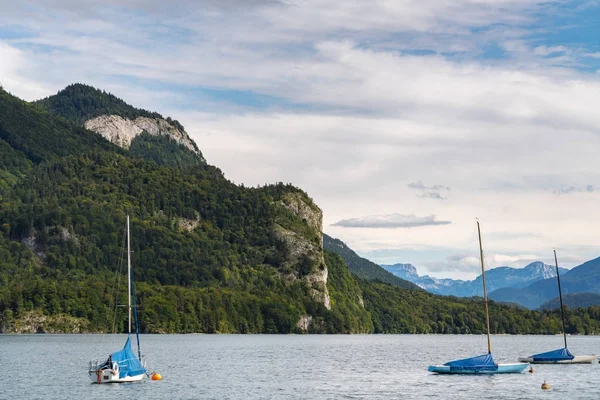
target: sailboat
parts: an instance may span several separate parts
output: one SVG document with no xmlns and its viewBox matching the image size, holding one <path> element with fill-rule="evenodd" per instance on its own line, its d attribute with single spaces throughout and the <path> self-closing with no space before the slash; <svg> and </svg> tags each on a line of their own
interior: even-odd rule
<svg viewBox="0 0 600 400">
<path fill-rule="evenodd" d="M 107 359 L 103 362 L 98 359 L 91 360 L 89 364 L 89 368 L 88 372 L 90 380 L 94 383 L 111 383 L 134 382 L 141 381 L 146 374 L 145 361 L 141 353 L 139 337 L 137 315 L 134 292 L 134 286 L 132 280 L 130 240 L 129 216 L 127 216 L 126 229 L 127 227 L 127 252 L 128 274 L 128 336 L 123 349 L 109 355 Z M 132 313 L 132 309 L 135 323 L 135 330 L 137 345 L 137 355 L 132 349 L 131 341 Z"/>
<path fill-rule="evenodd" d="M 556 254 L 556 250 L 554 250 L 554 254 L 557 276 L 558 288 L 560 304 L 564 342 L 564 348 L 533 355 L 529 357 L 521 357 L 517 360 L 521 362 L 526 362 L 536 364 L 592 364 L 596 358 L 596 355 L 576 356 L 572 355 L 568 349 L 567 343 L 562 296 L 562 293 L 560 281 L 560 276 Z"/>
<path fill-rule="evenodd" d="M 487 337 L 488 353 L 482 355 L 469 358 L 456 360 L 448 362 L 442 365 L 433 365 L 428 367 L 428 371 L 440 374 L 489 374 L 514 373 L 521 373 L 530 365 L 527 363 L 521 363 L 497 364 L 494 360 L 491 352 L 490 329 L 490 325 L 484 263 L 480 226 L 478 219 L 477 224 L 480 253 L 485 310 L 486 314 Z"/>
</svg>

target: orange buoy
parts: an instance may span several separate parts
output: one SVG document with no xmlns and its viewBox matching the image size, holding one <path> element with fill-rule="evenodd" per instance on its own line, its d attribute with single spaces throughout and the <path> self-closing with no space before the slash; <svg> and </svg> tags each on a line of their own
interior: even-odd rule
<svg viewBox="0 0 600 400">
<path fill-rule="evenodd" d="M 154 372 L 156 373 L 153 373 L 151 379 L 157 381 L 158 381 L 162 380 L 162 376 L 158 373 Z"/>
<path fill-rule="evenodd" d="M 534 371 L 533 367 L 530 367 L 529 371 L 527 372 L 532 373 L 534 372 Z"/>
<path fill-rule="evenodd" d="M 545 390 L 550 389 L 550 385 L 546 383 L 546 381 L 544 381 L 544 382 L 541 386 L 541 389 Z"/>
</svg>

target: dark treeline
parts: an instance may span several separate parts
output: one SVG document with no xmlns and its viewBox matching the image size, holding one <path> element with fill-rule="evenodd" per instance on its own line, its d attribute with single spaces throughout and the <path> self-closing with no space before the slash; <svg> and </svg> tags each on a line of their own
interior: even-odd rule
<svg viewBox="0 0 600 400">
<path fill-rule="evenodd" d="M 153 136 L 145 132 L 143 132 L 134 138 L 130 144 L 129 151 L 131 155 L 140 157 L 147 160 L 151 160 L 159 165 L 163 165 L 181 168 L 200 166 L 205 163 L 203 158 L 167 136 Z"/>
<path fill-rule="evenodd" d="M 144 282 L 136 284 L 141 331 L 157 333 L 193 332 L 216 333 L 289 333 L 300 332 L 296 324 L 301 315 L 310 315 L 314 318 L 310 333 L 398 333 L 485 334 L 485 319 L 482 299 L 445 298 L 420 291 L 402 289 L 388 284 L 364 281 L 358 282 L 348 271 L 343 261 L 335 255 L 327 253 L 326 260 L 330 274 L 329 286 L 333 308 L 329 312 L 319 303 L 310 301 L 306 286 L 299 284 L 275 288 L 244 290 L 219 286 L 193 288 L 169 285 L 151 284 Z M 47 315 L 66 314 L 86 320 L 87 331 L 112 331 L 114 319 L 118 333 L 126 330 L 126 314 L 124 309 L 118 308 L 115 315 L 114 303 L 125 304 L 125 276 L 121 274 L 120 297 L 115 301 L 115 284 L 118 278 L 116 274 L 109 273 L 92 275 L 82 273 L 68 277 L 42 278 L 34 266 L 27 269 L 30 276 L 20 271 L 18 283 L 8 277 L 6 272 L 16 272 L 3 263 L 2 286 L 0 293 L 1 324 L 7 331 L 23 315 L 30 311 L 39 311 Z M 491 332 L 503 334 L 555 334 L 562 331 L 559 310 L 540 312 L 490 302 Z M 567 334 L 600 334 L 600 307 L 566 309 Z M 2 256 L 14 265 L 28 250 L 24 245 L 21 249 L 10 248 L 15 259 L 3 252 Z M 364 307 L 355 299 L 364 296 Z"/>
<path fill-rule="evenodd" d="M 483 298 L 461 298 L 440 296 L 421 291 L 407 291 L 382 283 L 362 282 L 366 309 L 371 313 L 375 333 L 428 333 L 451 334 L 481 334 L 486 332 Z M 490 328 L 493 334 L 554 334 L 562 332 L 562 324 L 559 310 L 547 311 L 532 311 L 519 306 L 505 305 L 490 301 Z M 573 334 L 600 334 L 600 307 L 589 307 L 591 308 L 566 309 L 566 332 Z"/>
<path fill-rule="evenodd" d="M 567 293 L 563 295 L 563 304 L 571 308 L 586 308 L 592 306 L 596 306 L 600 305 L 600 294 L 594 293 Z M 560 307 L 559 296 L 542 304 L 539 309 L 543 310 L 556 309 Z"/>
<path fill-rule="evenodd" d="M 341 333 L 372 332 L 372 325 L 369 313 L 350 296 L 359 296 L 360 288 L 341 260 L 333 255 L 327 255 L 327 261 L 330 272 L 333 276 L 330 286 L 333 308 L 328 312 L 322 304 L 310 300 L 307 287 L 300 283 L 278 288 L 273 275 L 273 285 L 262 289 L 257 287 L 247 290 L 234 287 L 213 286 L 195 288 L 139 282 L 135 285 L 141 331 L 153 333 L 190 333 L 194 332 L 213 333 L 286 333 L 301 332 L 296 325 L 302 314 L 310 316 L 313 320 L 310 333 Z M 126 331 L 126 309 L 114 308 L 114 304 L 126 304 L 126 285 L 125 276 L 107 272 L 93 275 L 82 273 L 43 279 L 34 265 L 27 268 L 29 273 L 19 272 L 19 282 L 7 277 L 6 272 L 16 272 L 2 263 L 3 279 L 0 291 L 0 326 L 9 331 L 20 317 L 32 311 L 39 311 L 46 315 L 66 314 L 86 320 L 86 330 L 94 332 L 113 332 L 113 326 L 116 332 Z M 22 257 L 29 252 L 27 247 L 22 245 L 20 249 L 11 249 L 15 257 Z M 8 257 L 8 264 L 15 264 L 19 260 L 3 253 Z M 119 295 L 115 296 L 116 281 L 120 281 Z"/>
</svg>

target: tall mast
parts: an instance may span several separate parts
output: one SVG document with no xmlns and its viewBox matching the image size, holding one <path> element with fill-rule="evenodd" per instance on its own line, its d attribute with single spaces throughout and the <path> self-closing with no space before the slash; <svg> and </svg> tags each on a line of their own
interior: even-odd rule
<svg viewBox="0 0 600 400">
<path fill-rule="evenodd" d="M 562 292 L 561 290 L 560 277 L 557 259 L 556 252 L 555 248 L 554 250 L 554 254 L 556 269 L 558 285 L 560 304 L 561 313 L 563 329 L 563 332 L 565 348 L 567 348 L 567 341 L 566 336 L 565 323 L 563 307 Z"/>
<path fill-rule="evenodd" d="M 486 315 L 487 336 L 488 350 L 488 354 L 491 354 L 490 328 L 489 314 L 488 305 L 487 291 L 486 286 L 485 273 L 483 253 L 480 226 L 478 219 L 477 221 L 478 234 L 480 251 L 480 256 L 482 272 L 482 276 L 484 296 L 484 300 Z"/>
<path fill-rule="evenodd" d="M 127 215 L 127 251 L 128 273 L 128 333 L 131 334 L 131 316 L 132 312 L 131 299 L 131 260 L 130 253 L 131 255 L 130 248 L 130 226 L 129 215 Z"/>
</svg>

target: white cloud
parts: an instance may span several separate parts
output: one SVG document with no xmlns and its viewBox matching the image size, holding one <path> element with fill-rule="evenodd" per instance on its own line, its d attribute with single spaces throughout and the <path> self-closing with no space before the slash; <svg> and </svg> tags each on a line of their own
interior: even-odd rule
<svg viewBox="0 0 600 400">
<path fill-rule="evenodd" d="M 560 195 L 562 194 L 581 193 L 592 193 L 596 190 L 595 189 L 593 185 L 586 185 L 582 187 L 568 186 L 570 187 L 562 187 L 555 192 Z"/>
<path fill-rule="evenodd" d="M 567 53 L 571 52 L 565 47 L 560 45 L 558 46 L 539 46 L 535 47 L 533 52 L 535 55 L 542 56 L 546 56 L 555 55 L 559 53 Z"/>
<path fill-rule="evenodd" d="M 473 254 L 457 253 L 449 256 L 445 259 L 425 263 L 420 267 L 417 268 L 419 273 L 428 274 L 439 278 L 458 277 L 462 279 L 473 279 L 481 274 L 481 262 L 478 254 Z M 488 270 L 503 266 L 510 266 L 514 268 L 523 268 L 532 262 L 541 260 L 543 258 L 533 254 L 524 254 L 512 255 L 492 253 L 484 255 L 484 263 L 486 270 Z M 550 263 L 549 257 L 544 257 L 543 259 Z"/>
<path fill-rule="evenodd" d="M 441 200 L 446 199 L 442 195 L 442 191 L 450 191 L 450 188 L 448 186 L 438 185 L 433 185 L 429 186 L 425 185 L 422 181 L 415 181 L 417 182 L 412 182 L 407 185 L 408 188 L 415 190 L 419 193 L 417 196 L 423 198 L 429 198 Z"/>
<path fill-rule="evenodd" d="M 575 11 L 584 11 L 598 7 L 600 7 L 600 1 L 594 0 L 589 0 L 591 1 L 586 1 L 579 5 L 575 8 Z"/>
<path fill-rule="evenodd" d="M 541 2 L 519 0 L 395 1 L 209 2 L 199 5 L 186 2 L 166 6 L 157 1 L 99 2 L 47 1 L 37 14 L 16 2 L 4 5 L 0 23 L 7 25 L 20 21 L 32 34 L 0 41 L 0 80 L 8 90 L 29 100 L 43 97 L 76 80 L 104 88 L 135 105 L 177 118 L 185 125 L 209 161 L 218 166 L 235 182 L 254 185 L 277 181 L 292 182 L 307 190 L 325 211 L 325 226 L 359 252 L 409 247 L 428 253 L 442 242 L 454 254 L 477 254 L 473 217 L 480 217 L 484 225 L 484 246 L 492 254 L 508 254 L 517 265 L 524 255 L 543 255 L 553 246 L 565 246 L 565 258 L 574 264 L 599 251 L 591 227 L 600 223 L 595 211 L 600 194 L 578 189 L 600 184 L 596 150 L 600 142 L 600 78 L 569 67 L 582 56 L 594 57 L 594 52 L 552 44 L 534 46 L 526 23 L 540 15 Z M 439 215 L 453 224 L 424 226 L 417 229 L 349 229 L 331 224 L 360 216 L 397 214 L 400 209 L 406 215 L 426 216 Z M 246 91 L 275 98 L 268 107 L 256 110 L 223 103 L 197 92 L 199 88 Z M 488 44 L 503 46 L 510 59 L 482 60 L 481 55 Z M 414 194 L 446 197 L 443 202 L 430 201 Z M 557 191 L 575 188 L 569 196 L 555 196 Z M 417 192 L 408 184 L 425 181 Z M 426 55 L 413 54 L 410 50 L 432 50 Z M 442 186 L 452 188 L 451 196 L 446 196 Z M 499 232 L 514 232 L 520 235 L 495 235 Z M 447 56 L 447 52 L 461 52 L 462 56 Z M 391 260 L 417 263 L 410 259 Z"/>
<path fill-rule="evenodd" d="M 498 0 L 493 2 L 474 0 L 456 0 L 452 1 L 430 0 L 377 0 L 369 2 L 355 0 L 333 3 L 326 0 L 310 0 L 306 1 L 289 1 L 290 9 L 282 7 L 269 9 L 271 19 L 287 29 L 303 31 L 329 31 L 342 29 L 358 31 L 395 31 L 442 32 L 462 32 L 465 27 L 480 27 L 495 23 L 521 23 L 530 19 L 524 12 L 542 2 L 527 0 Z"/>
<path fill-rule="evenodd" d="M 48 93 L 49 87 L 43 82 L 27 77 L 28 63 L 27 55 L 24 52 L 9 45 L 0 40 L 0 75 L 0 83 L 6 90 L 11 91 L 28 100 L 39 98 Z"/>
<path fill-rule="evenodd" d="M 335 222 L 333 226 L 352 228 L 410 228 L 427 226 L 446 225 L 450 224 L 450 221 L 441 221 L 436 219 L 436 216 L 432 215 L 422 217 L 418 217 L 412 214 L 408 215 L 398 214 L 388 214 L 386 215 L 374 215 L 362 217 L 346 219 Z"/>
</svg>

